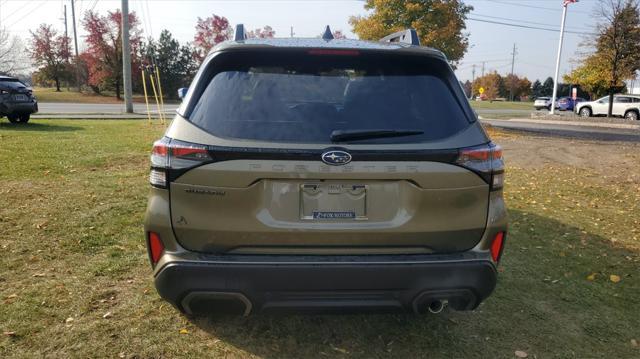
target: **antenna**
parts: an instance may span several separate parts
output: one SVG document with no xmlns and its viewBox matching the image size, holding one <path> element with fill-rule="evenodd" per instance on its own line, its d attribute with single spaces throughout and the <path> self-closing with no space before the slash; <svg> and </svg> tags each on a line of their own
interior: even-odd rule
<svg viewBox="0 0 640 359">
<path fill-rule="evenodd" d="M 235 31 L 234 41 L 243 41 L 247 39 L 247 38 L 243 24 L 237 24 Z"/>
<path fill-rule="evenodd" d="M 334 39 L 334 37 L 330 29 L 330 27 L 331 26 L 327 25 L 325 30 L 322 36 L 322 39 L 326 40 L 330 40 Z"/>
</svg>

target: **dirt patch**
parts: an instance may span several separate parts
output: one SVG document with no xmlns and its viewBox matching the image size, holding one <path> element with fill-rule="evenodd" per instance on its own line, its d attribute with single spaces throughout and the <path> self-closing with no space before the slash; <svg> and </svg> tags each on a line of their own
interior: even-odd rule
<svg viewBox="0 0 640 359">
<path fill-rule="evenodd" d="M 640 144 L 625 142 L 606 142 L 531 135 L 498 135 L 493 139 L 504 148 L 505 160 L 509 166 L 524 168 L 565 167 L 575 167 L 587 170 L 592 174 L 596 174 L 604 182 L 610 182 L 614 179 L 640 184 L 640 169 L 637 165 L 640 160 Z"/>
</svg>

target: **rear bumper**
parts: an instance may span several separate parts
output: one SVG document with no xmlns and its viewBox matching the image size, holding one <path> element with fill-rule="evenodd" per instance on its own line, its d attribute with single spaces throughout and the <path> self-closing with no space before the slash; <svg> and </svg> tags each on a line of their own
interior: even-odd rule
<svg viewBox="0 0 640 359">
<path fill-rule="evenodd" d="M 5 102 L 0 104 L 0 114 L 4 115 L 23 114 L 30 114 L 38 112 L 38 105 L 36 101 L 32 102 Z"/>
<path fill-rule="evenodd" d="M 162 267 L 156 269 L 155 284 L 160 296 L 187 314 L 201 314 L 215 312 L 246 315 L 250 313 L 292 311 L 330 312 L 343 311 L 405 311 L 424 313 L 432 302 L 446 300 L 454 310 L 472 310 L 491 294 L 496 284 L 497 275 L 495 266 L 491 260 L 470 251 L 467 255 L 435 256 L 421 256 L 411 255 L 384 257 L 372 256 L 326 257 L 308 257 L 308 261 L 301 261 L 301 256 L 284 261 L 282 256 L 239 256 L 223 261 L 210 260 L 196 261 L 161 261 Z"/>
</svg>

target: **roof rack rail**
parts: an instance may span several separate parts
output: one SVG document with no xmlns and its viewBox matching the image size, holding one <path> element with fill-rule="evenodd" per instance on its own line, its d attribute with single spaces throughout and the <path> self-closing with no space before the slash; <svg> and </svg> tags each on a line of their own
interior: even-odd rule
<svg viewBox="0 0 640 359">
<path fill-rule="evenodd" d="M 235 32 L 234 41 L 243 41 L 247 39 L 247 36 L 243 24 L 237 24 L 236 27 Z"/>
<path fill-rule="evenodd" d="M 379 40 L 381 42 L 399 42 L 417 46 L 420 46 L 420 42 L 419 38 L 415 29 L 407 29 L 389 35 L 384 37 Z"/>
<path fill-rule="evenodd" d="M 330 27 L 331 26 L 327 25 L 323 34 L 322 35 L 322 39 L 326 40 L 330 40 L 334 39 L 334 37 L 330 29 Z"/>
</svg>

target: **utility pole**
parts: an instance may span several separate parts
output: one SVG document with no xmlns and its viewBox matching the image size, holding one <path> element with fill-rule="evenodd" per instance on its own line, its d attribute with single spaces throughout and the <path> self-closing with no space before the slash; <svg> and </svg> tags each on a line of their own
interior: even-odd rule
<svg viewBox="0 0 640 359">
<path fill-rule="evenodd" d="M 292 37 L 293 39 L 294 34 L 295 34 L 293 30 L 293 26 L 291 26 L 290 31 L 290 37 Z"/>
<path fill-rule="evenodd" d="M 65 3 L 64 8 L 64 19 L 65 37 L 65 42 L 68 37 L 68 33 L 67 16 L 67 8 Z M 66 61 L 69 62 L 68 53 L 65 52 L 66 56 Z"/>
<path fill-rule="evenodd" d="M 132 94 L 131 67 L 130 38 L 128 0 L 121 0 L 122 26 L 122 50 L 123 72 L 123 85 L 124 89 L 125 111 L 127 113 L 133 113 Z"/>
<path fill-rule="evenodd" d="M 472 87 L 470 96 L 472 100 L 474 96 L 473 91 L 473 83 L 475 82 L 475 78 L 476 66 L 474 63 L 472 66 Z"/>
<path fill-rule="evenodd" d="M 65 34 L 65 38 L 68 37 L 68 33 L 67 18 L 67 8 L 65 3 L 64 7 L 64 11 L 63 9 L 64 15 L 64 22 Z"/>
<path fill-rule="evenodd" d="M 514 43 L 512 54 L 511 74 L 511 83 L 509 84 L 510 88 L 510 97 L 509 95 L 510 101 L 513 101 L 513 86 L 514 86 L 513 82 L 514 78 L 513 79 L 514 71 L 515 57 L 517 53 L 516 44 Z"/>
<path fill-rule="evenodd" d="M 78 48 L 77 35 L 75 15 L 75 9 L 74 0 L 71 0 L 72 20 L 72 24 L 74 36 L 74 42 L 76 62 L 76 79 L 78 91 L 79 93 L 81 90 L 80 76 L 79 65 L 80 67 L 79 58 L 79 52 Z"/>
<path fill-rule="evenodd" d="M 65 61 L 68 66 L 69 63 L 69 53 L 67 50 L 69 49 L 69 45 L 67 41 L 68 39 L 68 35 L 67 14 L 67 8 L 66 3 L 63 8 L 64 12 L 64 34 L 64 39 L 65 49 L 64 53 L 65 57 Z M 70 91 L 70 86 L 68 78 L 66 82 L 66 87 L 67 91 Z"/>
</svg>

